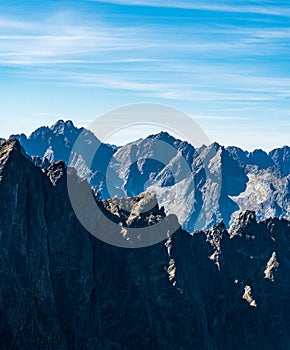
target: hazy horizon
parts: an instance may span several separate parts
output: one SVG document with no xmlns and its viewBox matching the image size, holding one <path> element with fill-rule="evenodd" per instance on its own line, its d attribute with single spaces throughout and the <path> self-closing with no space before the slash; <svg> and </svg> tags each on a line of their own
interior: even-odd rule
<svg viewBox="0 0 290 350">
<path fill-rule="evenodd" d="M 106 143 L 120 147 L 124 146 L 129 143 L 134 142 L 140 139 L 144 139 L 151 135 L 157 134 L 161 132 L 166 132 L 177 139 L 188 141 L 177 133 L 172 132 L 172 130 L 150 126 L 146 127 L 146 131 L 140 127 L 136 126 L 127 130 L 121 130 L 120 133 L 117 133 L 108 138 L 105 142 Z M 14 132 L 10 134 L 6 137 L 0 134 L 0 138 L 8 139 L 10 136 L 22 133 L 28 137 L 36 130 L 41 127 L 51 127 L 59 121 L 62 120 L 65 122 L 72 121 L 75 127 L 80 128 L 82 127 L 87 128 L 87 125 L 76 124 L 73 119 L 61 119 L 56 120 L 50 124 L 38 125 L 34 128 L 26 132 Z M 289 144 L 278 145 L 277 147 L 269 148 L 267 149 L 260 147 L 250 149 L 236 144 L 225 144 L 225 143 L 210 139 L 210 144 L 216 142 L 222 146 L 228 147 L 235 146 L 241 148 L 242 150 L 251 152 L 255 150 L 260 149 L 268 153 L 272 150 L 278 148 L 282 148 L 285 146 L 290 146 Z"/>
</svg>

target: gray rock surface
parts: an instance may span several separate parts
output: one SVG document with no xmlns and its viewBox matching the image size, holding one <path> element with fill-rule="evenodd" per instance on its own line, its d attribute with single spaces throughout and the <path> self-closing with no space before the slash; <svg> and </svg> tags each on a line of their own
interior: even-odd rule
<svg viewBox="0 0 290 350">
<path fill-rule="evenodd" d="M 108 245 L 89 234 L 78 222 L 71 207 L 66 189 L 66 169 L 63 162 L 56 162 L 46 170 L 36 167 L 26 155 L 16 140 L 9 140 L 0 147 L 0 276 L 1 280 L 0 299 L 0 331 L 1 349 L 131 349 L 278 349 L 289 349 L 290 339 L 290 248 L 290 224 L 287 220 L 271 219 L 257 223 L 254 212 L 248 211 L 237 216 L 229 232 L 222 223 L 206 231 L 199 231 L 191 235 L 180 229 L 168 239 L 156 245 L 140 249 L 124 249 Z M 147 204 L 147 194 L 124 201 L 128 212 L 121 212 L 118 198 L 98 203 L 109 218 L 131 225 L 140 224 L 131 215 L 144 199 Z M 166 214 L 156 204 L 149 215 L 140 216 L 142 225 L 150 225 Z M 270 274 L 273 278 L 265 278 L 266 267 Z M 79 186 L 88 186 L 82 182 Z M 113 234 L 122 234 L 116 230 Z"/>
<path fill-rule="evenodd" d="M 71 153 L 70 166 L 76 168 L 79 176 L 88 180 L 97 197 L 105 199 L 113 197 L 134 196 L 146 191 L 155 192 L 159 203 L 164 207 L 167 214 L 176 214 L 183 228 L 191 232 L 197 229 L 206 229 L 222 220 L 228 228 L 240 211 L 254 210 L 259 220 L 275 217 L 290 219 L 290 148 L 286 146 L 272 151 L 268 154 L 262 150 L 248 152 L 236 147 L 224 147 L 216 143 L 196 149 L 186 142 L 178 140 L 164 132 L 141 139 L 119 148 L 109 145 L 103 144 L 90 132 L 82 128 L 76 128 L 71 121 L 60 120 L 51 127 L 41 127 L 31 134 L 28 138 L 23 134 L 15 136 L 30 156 L 37 156 L 45 160 L 34 158 L 35 163 L 43 167 L 48 167 L 47 162 L 62 160 L 67 164 Z M 72 152 L 74 142 L 80 136 L 81 150 Z M 92 163 L 88 161 L 87 156 L 95 149 L 99 149 Z"/>
</svg>

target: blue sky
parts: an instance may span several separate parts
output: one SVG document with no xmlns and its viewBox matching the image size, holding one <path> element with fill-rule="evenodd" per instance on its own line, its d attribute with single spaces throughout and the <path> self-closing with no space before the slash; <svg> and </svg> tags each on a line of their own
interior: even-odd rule
<svg viewBox="0 0 290 350">
<path fill-rule="evenodd" d="M 290 117 L 290 7 L 286 1 L 233 1 L 144 0 L 76 1 L 21 1 L 15 0 L 0 4 L 0 100 L 1 136 L 6 137 L 10 134 L 23 131 L 29 134 L 36 126 L 53 124 L 57 119 L 73 119 L 77 125 L 85 126 L 102 113 L 125 104 L 140 102 L 157 102 L 173 106 L 193 116 L 212 140 L 227 145 L 234 144 L 248 149 L 259 148 L 269 149 L 289 143 Z"/>
</svg>

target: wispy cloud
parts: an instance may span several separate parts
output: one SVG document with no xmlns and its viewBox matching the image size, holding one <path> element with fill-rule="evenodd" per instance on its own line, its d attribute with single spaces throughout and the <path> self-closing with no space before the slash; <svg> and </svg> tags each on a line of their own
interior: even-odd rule
<svg viewBox="0 0 290 350">
<path fill-rule="evenodd" d="M 206 1 L 202 2 L 185 1 L 163 0 L 86 0 L 91 2 L 108 3 L 121 5 L 142 6 L 171 8 L 175 8 L 193 10 L 216 11 L 221 12 L 244 13 L 251 13 L 267 15 L 273 15 L 275 16 L 280 15 L 282 16 L 289 15 L 290 11 L 290 6 L 282 9 L 275 5 L 273 2 L 271 6 L 266 6 L 259 2 L 255 2 L 251 5 L 244 5 L 239 1 L 236 6 L 233 2 L 221 2 L 219 3 Z"/>
<path fill-rule="evenodd" d="M 243 121 L 247 121 L 251 119 L 247 117 L 235 116 L 228 116 L 210 115 L 194 115 L 194 119 L 201 120 L 205 120 L 222 121 L 236 121 L 238 120 Z"/>
<path fill-rule="evenodd" d="M 126 74 L 126 66 L 122 75 L 119 71 L 107 71 L 103 73 L 81 72 L 76 72 L 61 69 L 53 70 L 48 68 L 39 70 L 35 72 L 28 70 L 22 72 L 22 76 L 27 76 L 36 80 L 45 79 L 48 81 L 58 81 L 65 85 L 77 87 L 105 89 L 120 91 L 126 91 L 134 93 L 141 92 L 146 98 L 157 98 L 165 100 L 208 102 L 216 102 L 214 103 L 228 102 L 241 103 L 244 109 L 247 103 L 256 104 L 272 101 L 286 97 L 288 91 L 287 80 L 281 79 L 281 85 L 279 85 L 279 80 L 275 81 L 275 78 L 253 76 L 247 79 L 241 74 L 214 73 L 205 75 L 206 71 L 201 73 L 200 78 L 193 88 L 192 80 L 196 79 L 195 73 L 191 74 L 187 74 L 187 81 L 175 78 L 170 81 L 165 77 L 147 78 L 148 72 L 135 77 L 131 74 Z M 210 120 L 244 120 L 245 118 L 222 115 L 207 115 L 199 115 L 199 119 Z M 260 88 L 256 86 L 260 84 L 265 84 Z"/>
<path fill-rule="evenodd" d="M 101 20 L 83 19 L 79 20 L 73 16 L 59 14 L 45 19 L 45 25 L 34 20 L 24 21 L 8 18 L 0 18 L 0 22 L 5 30 L 0 36 L 0 65 L 41 65 L 91 63 L 141 63 L 163 61 L 164 65 L 157 67 L 162 71 L 167 63 L 177 54 L 180 58 L 175 58 L 175 66 L 182 59 L 182 65 L 186 65 L 186 60 L 199 56 L 199 60 L 223 57 L 231 59 L 235 57 L 254 57 L 275 55 L 278 50 L 286 55 L 290 52 L 286 43 L 290 35 L 290 29 L 282 28 L 275 30 L 269 28 L 261 29 L 218 25 L 211 28 L 206 25 L 179 25 L 177 31 L 175 26 L 164 23 L 160 25 L 151 24 L 147 26 L 128 25 L 112 23 L 105 23 Z M 18 27 L 22 30 L 15 31 Z M 184 59 L 187 55 L 189 59 Z"/>
<path fill-rule="evenodd" d="M 203 125 L 240 125 L 244 122 L 273 117 L 288 119 L 290 88 L 289 62 L 290 48 L 290 28 L 287 17 L 290 13 L 287 3 L 269 1 L 265 2 L 251 1 L 243 2 L 238 0 L 213 2 L 208 0 L 198 3 L 193 1 L 153 0 L 106 0 L 93 3 L 88 1 L 72 2 L 69 10 L 55 6 L 56 11 L 43 11 L 41 17 L 27 11 L 22 16 L 11 13 L 5 17 L 4 11 L 0 16 L 0 69 L 8 79 L 14 80 L 16 86 L 21 82 L 31 82 L 34 87 L 41 83 L 41 89 L 51 91 L 58 87 L 61 94 L 68 90 L 84 96 L 89 91 L 101 97 L 89 104 L 94 109 L 106 99 L 108 106 L 116 98 L 123 103 L 139 100 L 152 100 L 187 108 Z M 71 107 L 76 99 L 67 97 L 66 108 L 75 115 L 75 108 Z M 34 116 L 47 118 L 36 113 L 43 109 L 49 114 L 49 109 L 40 105 L 45 98 L 39 102 Z M 131 9 L 109 6 L 105 3 L 133 5 Z M 61 101 L 56 109 L 69 116 Z M 88 110 L 87 103 L 83 102 L 86 115 L 91 115 L 95 113 Z M 164 7 L 184 10 L 167 11 Z M 212 11 L 205 14 L 195 10 Z M 145 12 L 139 6 L 148 6 Z M 7 103 L 7 111 L 12 105 Z"/>
<path fill-rule="evenodd" d="M 203 91 L 199 90 L 189 90 L 185 91 L 180 89 L 176 91 L 160 92 L 156 96 L 171 100 L 197 101 L 201 102 L 214 101 L 218 101 L 251 102 L 262 102 L 269 101 L 275 99 L 272 97 L 266 96 L 262 94 L 255 94 L 255 95 L 248 93 L 244 94 L 237 92 L 236 93 L 220 92 L 207 90 Z"/>
<path fill-rule="evenodd" d="M 24 21 L 22 19 L 14 17 L 8 16 L 1 16 L 0 14 L 0 27 L 2 30 L 31 30 L 35 28 L 32 22 Z"/>
<path fill-rule="evenodd" d="M 152 61 L 152 59 L 145 57 L 137 57 L 124 56 L 119 59 L 112 55 L 107 54 L 106 61 L 102 55 L 107 52 L 121 51 L 125 52 L 133 48 L 138 49 L 144 49 L 152 44 L 148 43 L 140 42 L 132 36 L 132 28 L 116 27 L 111 27 L 101 22 L 95 21 L 88 23 L 75 24 L 66 14 L 65 19 L 59 16 L 48 19 L 46 25 L 39 22 L 20 22 L 21 31 L 16 32 L 10 28 L 17 28 L 17 21 L 0 19 L 0 28 L 2 24 L 5 29 L 5 33 L 0 36 L 0 64 L 5 65 L 51 65 L 61 63 L 77 63 L 102 62 L 109 61 L 110 63 L 137 62 Z M 6 23 L 11 25 L 5 26 Z"/>
</svg>

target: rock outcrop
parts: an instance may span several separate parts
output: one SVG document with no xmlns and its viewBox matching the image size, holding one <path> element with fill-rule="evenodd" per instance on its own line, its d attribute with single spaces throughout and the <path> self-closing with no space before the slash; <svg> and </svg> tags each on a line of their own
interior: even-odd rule
<svg viewBox="0 0 290 350">
<path fill-rule="evenodd" d="M 90 234 L 80 225 L 71 206 L 67 191 L 67 174 L 64 162 L 56 162 L 44 169 L 35 166 L 16 140 L 11 139 L 4 142 L 0 148 L 0 309 L 0 336 L 2 349 L 65 349 L 210 349 L 289 349 L 290 339 L 290 248 L 290 222 L 274 218 L 258 223 L 253 212 L 241 213 L 236 219 L 229 232 L 222 223 L 206 231 L 197 231 L 192 235 L 181 229 L 160 243 L 142 249 L 126 249 L 106 244 Z M 165 216 L 164 210 L 159 208 L 155 197 L 148 193 L 129 199 L 113 199 L 97 202 L 106 215 L 127 227 L 153 225 Z M 113 234 L 123 235 L 121 230 Z"/>
<path fill-rule="evenodd" d="M 15 136 L 30 156 L 37 156 L 45 160 L 34 158 L 36 164 L 42 166 L 48 162 L 62 160 L 77 170 L 79 176 L 88 180 L 95 193 L 105 199 L 113 197 L 135 196 L 145 191 L 156 192 L 159 204 L 165 207 L 165 213 L 177 215 L 183 228 L 191 232 L 197 229 L 206 229 L 222 220 L 228 228 L 241 211 L 254 210 L 259 220 L 275 217 L 290 219 L 290 149 L 286 146 L 267 153 L 262 150 L 248 152 L 236 147 L 224 147 L 216 143 L 196 149 L 188 143 L 177 139 L 165 132 L 149 136 L 118 148 L 111 145 L 103 144 L 88 130 L 76 128 L 71 121 L 60 120 L 52 126 L 39 128 L 28 137 L 22 134 Z M 86 156 L 99 149 L 92 161 Z M 77 139 L 79 146 L 74 150 L 74 144 Z"/>
</svg>

